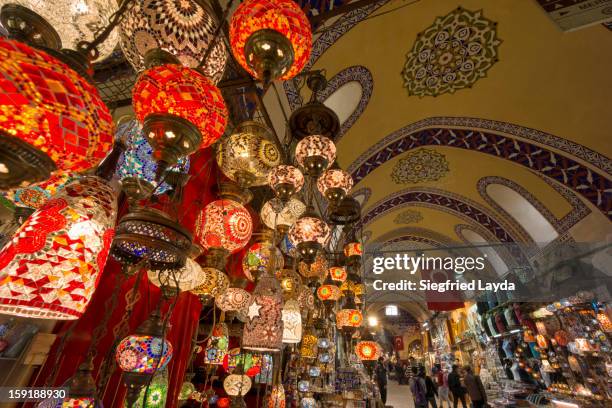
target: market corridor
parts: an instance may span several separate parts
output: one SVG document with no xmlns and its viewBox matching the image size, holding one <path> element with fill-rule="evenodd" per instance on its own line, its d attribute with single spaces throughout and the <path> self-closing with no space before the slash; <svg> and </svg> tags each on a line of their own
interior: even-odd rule
<svg viewBox="0 0 612 408">
<path fill-rule="evenodd" d="M 395 380 L 388 380 L 388 393 L 385 407 L 402 408 L 414 408 L 413 399 L 408 385 L 399 385 Z"/>
</svg>

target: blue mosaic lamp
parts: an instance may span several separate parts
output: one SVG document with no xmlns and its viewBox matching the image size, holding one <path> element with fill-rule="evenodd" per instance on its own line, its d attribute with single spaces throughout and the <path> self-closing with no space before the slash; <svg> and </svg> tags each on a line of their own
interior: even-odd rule
<svg viewBox="0 0 612 408">
<path fill-rule="evenodd" d="M 115 138 L 123 141 L 126 147 L 120 158 L 117 166 L 116 175 L 120 181 L 123 189 L 131 200 L 136 201 L 147 197 L 152 194 L 159 195 L 164 194 L 173 187 L 167 182 L 158 183 L 158 165 L 152 156 L 153 149 L 145 137 L 140 123 L 136 119 L 131 119 L 120 124 L 117 128 Z M 190 163 L 189 158 L 180 158 L 177 165 L 168 168 L 166 172 L 181 173 L 185 174 L 189 171 Z M 163 181 L 164 176 L 161 175 Z"/>
</svg>

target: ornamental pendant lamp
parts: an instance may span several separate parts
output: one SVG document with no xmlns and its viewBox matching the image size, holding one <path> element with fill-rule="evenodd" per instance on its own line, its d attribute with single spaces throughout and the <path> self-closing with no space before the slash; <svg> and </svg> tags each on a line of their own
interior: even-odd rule
<svg viewBox="0 0 612 408">
<path fill-rule="evenodd" d="M 364 329 L 362 333 L 361 339 L 356 343 L 354 350 L 357 356 L 368 370 L 369 374 L 372 375 L 375 364 L 378 359 L 382 354 L 382 349 L 380 345 L 376 342 L 375 342 L 373 337 L 367 329 Z"/>
<path fill-rule="evenodd" d="M 97 90 L 73 70 L 55 58 L 21 43 L 0 37 L 0 75 L 3 79 L 2 92 L 8 96 L 0 101 L 0 180 L 0 189 L 6 189 L 47 179 L 54 170 L 83 171 L 96 166 L 107 154 L 113 143 L 113 127 L 112 116 L 100 97 Z"/>
<path fill-rule="evenodd" d="M 260 217 L 265 226 L 278 232 L 281 236 L 285 235 L 302 214 L 306 211 L 306 205 L 295 197 L 293 197 L 286 201 L 283 201 L 279 198 L 274 198 L 266 202 L 262 207 L 260 213 Z"/>
<path fill-rule="evenodd" d="M 311 264 L 315 261 L 317 253 L 327 244 L 331 235 L 331 231 L 328 225 L 315 214 L 312 208 L 309 208 L 303 216 L 297 220 L 295 224 L 290 229 L 288 235 L 291 242 L 296 248 L 302 260 L 307 264 Z"/>
<path fill-rule="evenodd" d="M 346 300 L 341 310 L 336 313 L 336 324 L 338 329 L 348 335 L 352 335 L 363 323 L 363 316 L 361 312 L 357 307 L 354 300 L 354 296 L 351 292 L 347 292 Z"/>
<path fill-rule="evenodd" d="M 286 203 L 291 197 L 302 189 L 305 180 L 300 170 L 295 167 L 288 165 L 279 165 L 272 169 L 268 175 L 268 183 L 274 192 L 277 198 Z"/>
<path fill-rule="evenodd" d="M 299 141 L 295 149 L 295 157 L 297 162 L 304 170 L 306 174 L 312 177 L 318 177 L 333 164 L 336 158 L 336 145 L 328 138 L 321 135 L 310 135 Z"/>
<path fill-rule="evenodd" d="M 104 267 L 113 236 L 113 230 L 117 209 L 115 192 L 104 179 L 96 176 L 85 176 L 71 183 L 33 214 L 16 232 L 13 238 L 0 252 L 0 313 L 36 318 L 68 320 L 77 319 L 83 314 L 95 290 Z"/>
<path fill-rule="evenodd" d="M 329 169 L 320 176 L 317 181 L 317 187 L 319 191 L 325 198 L 329 200 L 332 205 L 337 205 L 347 194 L 353 185 L 353 179 L 349 173 L 340 169 Z"/>
<path fill-rule="evenodd" d="M 277 279 L 267 273 L 266 275 L 261 276 L 253 293 L 253 300 L 249 306 L 247 315 L 248 319 L 244 326 L 242 345 L 243 349 L 265 352 L 276 352 L 281 350 L 282 346 L 283 333 L 282 306 L 283 302 L 280 288 Z"/>
<path fill-rule="evenodd" d="M 300 308 L 298 303 L 295 299 L 291 299 L 286 301 L 283 307 L 282 311 L 283 331 L 282 342 L 286 344 L 296 344 L 300 342 L 302 337 L 302 322 Z"/>
<path fill-rule="evenodd" d="M 274 244 L 274 231 L 265 228 L 258 237 L 256 242 L 247 250 L 242 260 L 242 267 L 244 275 L 251 281 L 255 281 L 260 274 L 270 270 L 281 270 L 284 266 L 284 258 L 280 250 Z"/>
<path fill-rule="evenodd" d="M 201 267 L 192 258 L 187 258 L 184 266 L 178 269 L 148 270 L 147 275 L 149 282 L 155 286 L 161 288 L 162 293 L 168 297 L 176 296 L 181 292 L 189 291 L 205 283 L 206 276 Z"/>
<path fill-rule="evenodd" d="M 202 270 L 202 283 L 191 290 L 192 293 L 198 296 L 203 304 L 207 305 L 215 298 L 225 293 L 229 286 L 229 277 L 223 272 L 225 268 L 228 254 L 228 251 L 217 248 L 211 248 L 206 255 Z"/>
<path fill-rule="evenodd" d="M 312 35 L 311 26 L 305 14 L 293 0 L 246 0 L 241 3 L 233 14 L 230 24 L 230 41 L 233 55 L 241 66 L 255 78 L 261 80 L 266 85 L 271 81 L 277 79 L 287 80 L 292 78 L 300 72 L 309 60 L 312 47 Z"/>
</svg>

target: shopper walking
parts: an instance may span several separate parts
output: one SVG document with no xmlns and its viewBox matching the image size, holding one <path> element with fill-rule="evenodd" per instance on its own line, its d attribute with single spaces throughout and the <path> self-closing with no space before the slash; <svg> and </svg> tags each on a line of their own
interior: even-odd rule
<svg viewBox="0 0 612 408">
<path fill-rule="evenodd" d="M 427 408 L 428 403 L 427 392 L 427 388 L 425 378 L 425 374 L 424 369 L 420 369 L 417 374 L 417 368 L 413 366 L 413 373 L 415 374 L 411 380 L 410 390 L 413 396 L 415 408 Z"/>
<path fill-rule="evenodd" d="M 461 377 L 460 379 L 459 369 L 458 365 L 453 365 L 451 373 L 448 376 L 448 382 L 449 388 L 453 396 L 453 407 L 457 408 L 459 400 L 460 402 L 461 400 L 462 408 L 467 408 L 466 400 L 465 396 L 466 390 L 461 383 Z"/>
<path fill-rule="evenodd" d="M 482 382 L 479 376 L 474 374 L 471 366 L 465 366 L 464 370 L 466 374 L 464 378 L 464 383 L 471 400 L 472 400 L 473 408 L 484 408 L 487 403 L 487 398 L 485 390 Z"/>
<path fill-rule="evenodd" d="M 445 401 L 448 405 L 448 408 L 451 408 L 451 401 L 449 397 L 448 375 L 449 375 L 447 367 L 446 367 L 439 370 L 437 375 L 438 393 L 440 408 L 445 408 Z"/>
<path fill-rule="evenodd" d="M 436 398 L 438 394 L 437 386 L 430 376 L 426 376 L 424 368 L 421 373 L 421 376 L 424 377 L 426 386 L 426 397 L 429 404 L 433 408 L 437 408 Z"/>
<path fill-rule="evenodd" d="M 383 404 L 386 404 L 387 396 L 387 370 L 384 364 L 384 358 L 380 357 L 375 368 L 375 379 L 378 385 L 381 397 Z"/>
</svg>

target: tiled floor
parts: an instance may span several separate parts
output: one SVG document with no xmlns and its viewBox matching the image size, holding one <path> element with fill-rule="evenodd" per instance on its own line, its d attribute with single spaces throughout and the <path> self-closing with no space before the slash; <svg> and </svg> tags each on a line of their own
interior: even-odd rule
<svg viewBox="0 0 612 408">
<path fill-rule="evenodd" d="M 414 408 L 413 398 L 408 385 L 400 385 L 395 381 L 392 380 L 388 382 L 388 394 L 387 398 L 386 407 L 401 408 Z"/>
</svg>

